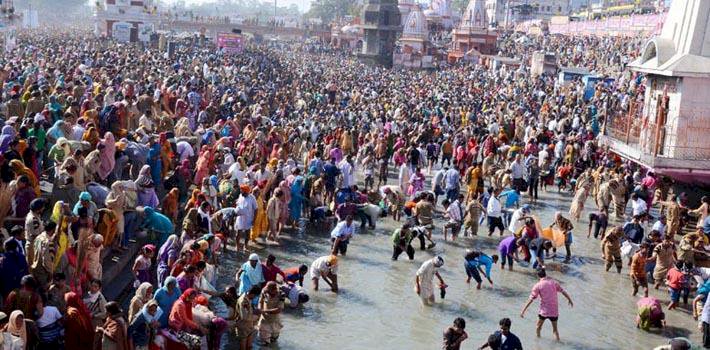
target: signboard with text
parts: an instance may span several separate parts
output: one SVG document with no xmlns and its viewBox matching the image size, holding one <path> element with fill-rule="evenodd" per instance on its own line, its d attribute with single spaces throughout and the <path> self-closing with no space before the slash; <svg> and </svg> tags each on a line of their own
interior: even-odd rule
<svg viewBox="0 0 710 350">
<path fill-rule="evenodd" d="M 112 37 L 120 42 L 130 42 L 130 31 L 133 26 L 131 23 L 123 22 L 117 22 L 112 24 Z"/>
<path fill-rule="evenodd" d="M 244 38 L 241 34 L 227 33 L 217 33 L 217 47 L 225 53 L 232 54 L 240 54 L 243 50 L 244 42 Z"/>
</svg>

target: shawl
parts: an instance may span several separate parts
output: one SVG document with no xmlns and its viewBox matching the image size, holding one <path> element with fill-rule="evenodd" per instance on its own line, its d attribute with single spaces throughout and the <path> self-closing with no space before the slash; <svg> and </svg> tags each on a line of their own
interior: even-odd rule
<svg viewBox="0 0 710 350">
<path fill-rule="evenodd" d="M 141 310 L 141 313 L 145 319 L 146 323 L 149 324 L 155 321 L 158 321 L 162 315 L 163 314 L 163 310 L 159 307 L 158 302 L 154 299 L 152 299 L 146 303 Z M 156 306 L 157 308 L 155 315 L 151 315 L 148 311 L 150 307 L 155 306 Z"/>
<path fill-rule="evenodd" d="M 24 313 L 20 310 L 16 310 L 11 313 L 7 327 L 7 331 L 13 335 L 21 338 L 26 349 L 27 347 L 27 334 L 26 323 L 23 321 L 21 326 L 19 327 L 16 325 L 18 317 L 24 317 Z"/>
<path fill-rule="evenodd" d="M 249 261 L 245 262 L 241 267 L 243 272 L 242 276 L 242 280 L 246 277 L 250 281 L 249 286 L 255 285 L 259 283 L 263 280 L 263 276 L 262 265 L 260 261 L 261 260 L 257 260 L 256 267 L 252 267 Z M 240 294 L 248 292 L 248 290 L 241 290 L 243 285 L 246 289 L 247 285 L 242 281 L 240 287 Z"/>
<path fill-rule="evenodd" d="M 99 176 L 104 181 L 112 171 L 115 165 L 115 160 L 116 144 L 114 136 L 111 132 L 106 132 L 103 139 L 100 141 L 104 148 L 100 150 L 100 158 L 101 162 L 98 171 Z"/>
<path fill-rule="evenodd" d="M 65 294 L 65 299 L 67 310 L 67 315 L 72 311 L 69 309 L 74 309 L 75 312 L 78 313 L 80 321 L 86 326 L 85 328 L 91 330 L 91 315 L 88 309 L 81 299 L 77 293 L 73 292 L 69 292 Z"/>
<path fill-rule="evenodd" d="M 163 262 L 167 264 L 169 256 L 169 252 L 174 249 L 179 248 L 178 236 L 174 234 L 169 236 L 165 243 L 160 247 L 158 254 L 158 259 Z"/>
<path fill-rule="evenodd" d="M 14 128 L 10 125 L 6 125 L 2 128 L 2 132 L 0 135 L 0 153 L 3 153 L 9 150 L 9 146 L 11 142 L 15 139 L 15 132 Z"/>
<path fill-rule="evenodd" d="M 28 177 L 30 181 L 30 184 L 33 188 L 35 192 L 36 196 L 40 197 L 41 193 L 39 183 L 33 171 L 24 165 L 21 160 L 16 159 L 12 159 L 9 164 L 12 171 L 15 173 L 17 177 L 24 175 Z"/>
</svg>

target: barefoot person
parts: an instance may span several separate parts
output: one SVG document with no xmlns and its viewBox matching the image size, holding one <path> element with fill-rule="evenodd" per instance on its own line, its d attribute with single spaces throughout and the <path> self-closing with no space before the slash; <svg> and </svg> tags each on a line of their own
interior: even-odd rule
<svg viewBox="0 0 710 350">
<path fill-rule="evenodd" d="M 415 285 L 415 291 L 420 297 L 424 305 L 429 305 L 433 304 L 435 300 L 434 293 L 433 279 L 435 275 L 439 279 L 441 288 L 445 288 L 446 286 L 445 282 L 438 272 L 438 268 L 442 267 L 444 263 L 443 257 L 437 256 L 424 262 L 416 272 Z"/>
<path fill-rule="evenodd" d="M 464 257 L 464 265 L 467 276 L 466 283 L 470 283 L 472 277 L 477 283 L 477 289 L 481 289 L 482 280 L 481 275 L 483 275 L 493 286 L 493 282 L 491 278 L 491 272 L 492 266 L 496 264 L 498 260 L 498 255 L 489 256 L 481 252 L 468 250 Z M 485 271 L 481 268 L 485 266 Z"/>
<path fill-rule="evenodd" d="M 540 332 L 545 320 L 548 319 L 552 322 L 553 333 L 558 341 L 560 340 L 557 325 L 559 315 L 558 304 L 558 299 L 557 292 L 563 294 L 569 303 L 570 307 L 573 307 L 573 301 L 566 291 L 560 286 L 558 282 L 548 277 L 544 269 L 539 269 L 537 274 L 540 279 L 533 287 L 529 298 L 521 312 L 520 316 L 524 319 L 524 314 L 535 299 L 540 298 L 540 308 L 538 314 L 538 320 L 536 326 L 536 335 L 540 338 Z"/>
<path fill-rule="evenodd" d="M 330 255 L 328 256 L 324 256 L 317 259 L 312 263 L 310 270 L 311 279 L 312 281 L 314 290 L 318 292 L 320 277 L 331 287 L 332 292 L 338 292 L 337 275 L 337 267 L 338 260 L 335 255 Z"/>
</svg>

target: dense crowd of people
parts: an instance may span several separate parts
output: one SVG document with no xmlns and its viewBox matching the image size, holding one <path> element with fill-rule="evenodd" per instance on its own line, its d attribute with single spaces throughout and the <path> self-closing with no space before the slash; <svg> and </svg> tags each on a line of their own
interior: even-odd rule
<svg viewBox="0 0 710 350">
<path fill-rule="evenodd" d="M 550 319 L 557 340 L 558 293 L 573 299 L 544 269 L 556 248 L 565 249 L 564 263 L 573 263 L 574 232 L 590 196 L 597 207 L 589 215 L 588 237 L 600 240 L 607 271 L 614 265 L 620 273 L 627 257 L 634 295 L 643 288 L 637 325 L 645 330 L 663 324 L 661 301 L 648 295 L 648 282 L 670 288 L 670 311 L 689 299 L 692 281 L 698 280 L 692 314 L 700 319 L 706 346 L 710 346 L 709 274 L 695 263 L 704 256 L 710 229 L 707 197 L 694 209 L 687 194 L 672 194 L 670 179 L 622 159 L 597 142 L 608 121 L 628 111 L 630 101 L 643 97 L 643 77 L 622 70 L 639 48 L 621 39 L 553 37 L 523 41 L 517 36 L 502 36 L 499 45 L 503 53 L 523 58 L 530 46 L 554 48 L 561 63 L 597 69 L 615 67 L 606 73 L 615 83 L 599 83 L 587 97 L 581 80 L 560 84 L 553 75 L 530 78 L 527 65 L 517 69 L 459 65 L 433 72 L 398 71 L 366 66 L 344 53 L 296 43 L 278 45 L 250 44 L 242 55 L 224 55 L 213 48 L 182 48 L 173 55 L 99 39 L 77 32 L 38 32 L 19 38 L 25 44 L 3 56 L 0 150 L 0 212 L 7 234 L 0 263 L 2 304 L 0 341 L 5 349 L 219 349 L 225 331 L 235 332 L 240 350 L 277 342 L 283 326 L 280 316 L 285 306 L 296 307 L 310 301 L 304 282 L 316 294 L 321 280 L 335 293 L 339 290 L 337 271 L 356 232 L 375 228 L 379 217 L 391 217 L 402 225 L 392 233 L 393 261 L 403 253 L 414 260 L 416 238 L 422 251 L 464 237 L 499 233 L 501 240 L 496 252 L 468 251 L 463 258 L 468 281 L 492 283 L 492 266 L 531 265 L 539 278 L 520 316 L 535 300 L 541 299 L 537 331 Z M 283 243 L 281 232 L 303 229 L 307 226 L 329 231 L 331 254 L 282 270 L 268 251 Z M 141 244 L 132 267 L 135 291 L 126 310 L 103 296 L 103 259 L 110 254 L 129 254 L 134 244 Z M 438 256 L 426 260 L 413 278 L 415 291 L 425 305 L 435 303 L 434 276 L 442 299 L 448 286 L 437 270 L 456 257 Z M 570 213 L 557 213 L 552 222 L 544 223 L 534 214 L 539 191 L 570 193 Z M 217 286 L 216 278 L 225 249 L 233 249 L 243 261 L 233 285 Z M 505 317 L 483 348 L 522 349 L 521 341 L 510 332 L 511 321 Z M 444 348 L 458 349 L 467 336 L 462 318 L 444 333 Z M 227 316 L 214 313 L 213 300 L 221 300 L 229 310 Z M 661 217 L 650 217 L 655 205 Z"/>
</svg>

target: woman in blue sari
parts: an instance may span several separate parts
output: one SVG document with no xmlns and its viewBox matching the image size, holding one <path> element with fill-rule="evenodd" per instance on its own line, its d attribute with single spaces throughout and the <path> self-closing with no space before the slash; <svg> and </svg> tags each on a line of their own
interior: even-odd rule
<svg viewBox="0 0 710 350">
<path fill-rule="evenodd" d="M 240 282 L 239 287 L 239 296 L 247 292 L 254 286 L 260 286 L 264 281 L 262 267 L 259 258 L 257 254 L 254 253 L 249 256 L 249 261 L 245 262 L 241 267 L 237 274 L 237 278 Z"/>
<path fill-rule="evenodd" d="M 156 291 L 153 298 L 158 302 L 159 307 L 163 310 L 172 310 L 172 306 L 178 299 L 182 293 L 177 283 L 177 279 L 172 276 L 168 276 L 163 283 L 161 288 Z M 159 319 L 159 322 L 162 328 L 168 328 L 168 318 L 169 312 L 164 312 Z"/>
<path fill-rule="evenodd" d="M 160 153 L 160 143 L 154 143 L 151 147 L 149 151 L 147 163 L 150 167 L 151 171 L 151 176 L 156 189 L 160 188 L 162 184 L 162 163 Z"/>
<path fill-rule="evenodd" d="M 298 225 L 302 214 L 303 208 L 304 197 L 303 193 L 304 183 L 304 179 L 302 175 L 297 175 L 290 189 L 291 193 L 291 198 L 289 204 L 289 211 L 291 219 L 294 221 L 294 225 Z"/>
</svg>

